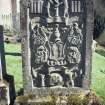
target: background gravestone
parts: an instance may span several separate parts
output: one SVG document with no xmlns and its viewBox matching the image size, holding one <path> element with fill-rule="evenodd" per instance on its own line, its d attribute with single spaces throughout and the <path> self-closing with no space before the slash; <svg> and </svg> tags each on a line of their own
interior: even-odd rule
<svg viewBox="0 0 105 105">
<path fill-rule="evenodd" d="M 1 99 L 0 103 L 1 101 L 0 105 L 5 105 L 8 104 L 8 105 L 11 104 L 12 105 L 14 101 L 15 97 L 15 94 L 14 81 L 13 77 L 7 74 L 6 70 L 5 57 L 4 49 L 3 34 L 3 26 L 0 26 L 0 99 L 4 98 L 3 99 L 5 100 L 2 101 Z M 8 102 L 4 104 L 3 104 L 4 102 Z"/>
<path fill-rule="evenodd" d="M 82 90 L 88 90 L 90 89 L 91 77 L 91 61 L 92 49 L 91 51 L 93 28 L 93 4 L 91 0 L 36 0 L 21 0 L 21 27 L 22 43 L 23 71 L 24 93 L 24 94 L 28 94 L 32 92 L 33 94 L 38 95 L 44 95 L 48 94 L 52 91 L 56 94 L 62 94 L 77 93 L 81 91 Z"/>
</svg>

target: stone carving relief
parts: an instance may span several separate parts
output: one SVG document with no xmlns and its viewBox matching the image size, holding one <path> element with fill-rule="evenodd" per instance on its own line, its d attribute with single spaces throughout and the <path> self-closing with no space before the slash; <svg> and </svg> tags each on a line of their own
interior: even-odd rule
<svg viewBox="0 0 105 105">
<path fill-rule="evenodd" d="M 60 16 L 59 10 L 61 5 L 62 6 L 63 4 L 64 8 L 63 15 L 65 18 L 68 14 L 68 1 L 66 0 L 58 1 L 60 0 L 46 0 L 45 3 L 46 1 L 46 5 L 48 16 L 48 17 L 52 17 L 51 14 L 51 10 L 50 12 L 52 5 L 54 10 L 52 11 L 54 11 L 54 15 L 52 15 L 57 17 Z"/>
<path fill-rule="evenodd" d="M 61 86 L 62 88 L 63 84 L 63 79 L 61 75 L 57 73 L 52 73 L 50 76 L 50 82 L 51 86 Z"/>
<path fill-rule="evenodd" d="M 76 86 L 75 79 L 79 78 L 78 77 L 79 71 L 81 71 L 80 62 L 81 64 L 81 49 L 83 42 L 83 36 L 82 31 L 79 27 L 78 23 L 74 21 L 67 25 L 65 21 L 62 19 L 66 18 L 70 18 L 68 12 L 68 0 L 45 0 L 43 4 L 43 8 L 46 14 L 48 15 L 44 15 L 44 18 L 43 17 L 41 18 L 39 23 L 35 23 L 34 29 L 33 27 L 31 30 L 30 40 L 31 56 L 31 63 L 32 69 L 33 85 L 36 87 L 53 87 L 57 86 L 66 87 L 72 87 Z M 45 19 L 45 24 L 42 24 L 42 18 Z M 63 11 L 63 15 L 60 10 L 61 8 Z M 49 18 L 53 18 L 50 20 L 49 22 Z"/>
<path fill-rule="evenodd" d="M 81 60 L 81 56 L 80 52 L 77 47 L 68 47 L 67 50 L 67 60 L 69 63 L 70 64 L 79 64 L 80 60 Z"/>
<path fill-rule="evenodd" d="M 47 59 L 47 50 L 45 46 L 47 39 L 47 37 L 44 31 L 44 28 L 39 26 L 39 24 L 37 24 L 32 31 L 32 36 L 31 41 L 32 39 L 32 46 L 33 44 L 32 48 L 32 52 L 34 55 L 35 59 L 35 63 L 39 64 L 40 62 L 40 64 L 46 61 Z"/>
<path fill-rule="evenodd" d="M 81 46 L 82 42 L 83 36 L 80 28 L 79 28 L 77 23 L 74 23 L 72 27 L 70 29 L 69 34 L 67 40 L 68 40 L 68 44 L 75 46 L 78 46 L 78 48 L 80 44 Z"/>
<path fill-rule="evenodd" d="M 48 23 L 55 22 L 62 22 L 66 21 L 65 17 L 66 18 L 69 16 L 68 11 L 68 1 L 66 0 L 45 0 L 43 4 L 43 9 L 44 11 L 43 16 L 45 14 L 47 16 L 46 20 Z M 62 10 L 62 11 L 59 10 L 63 9 Z"/>
</svg>

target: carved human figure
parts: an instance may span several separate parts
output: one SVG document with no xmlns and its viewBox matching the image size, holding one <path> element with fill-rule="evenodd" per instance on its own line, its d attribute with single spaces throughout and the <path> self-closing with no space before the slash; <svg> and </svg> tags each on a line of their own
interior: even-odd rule
<svg viewBox="0 0 105 105">
<path fill-rule="evenodd" d="M 41 46 L 37 48 L 37 52 L 35 54 L 35 63 L 39 64 L 43 63 L 47 61 L 47 51 L 45 47 L 43 46 Z"/>
<path fill-rule="evenodd" d="M 59 7 L 61 3 L 62 5 L 62 1 L 60 4 L 59 0 L 53 0 L 54 7 L 55 11 L 55 16 L 58 17 L 59 15 Z"/>
<path fill-rule="evenodd" d="M 58 59 L 63 57 L 64 52 L 63 49 L 64 51 L 64 46 L 62 41 L 61 41 L 59 29 L 59 25 L 58 24 L 54 25 L 55 27 L 54 26 L 52 37 L 53 35 L 53 41 L 50 37 L 51 42 L 48 43 L 49 49 L 48 47 L 49 53 L 49 59 L 58 60 Z M 54 39 L 54 37 L 55 37 L 55 38 Z"/>
<path fill-rule="evenodd" d="M 58 1 L 60 0 L 53 0 L 55 12 L 55 16 L 58 17 L 59 15 L 59 5 L 62 4 Z"/>
<path fill-rule="evenodd" d="M 50 59 L 59 60 L 57 59 L 63 58 L 63 43 L 59 41 L 55 42 L 57 43 L 50 43 Z"/>
<path fill-rule="evenodd" d="M 73 24 L 74 36 L 77 36 L 78 40 L 77 38 L 78 42 L 77 44 L 81 44 L 82 42 L 83 37 L 82 30 L 79 28 L 78 23 L 75 23 Z"/>
<path fill-rule="evenodd" d="M 34 63 L 32 63 L 34 67 L 35 64 L 39 64 L 44 63 L 47 59 L 47 50 L 45 46 L 46 43 L 48 39 L 47 38 L 46 34 L 44 30 L 44 27 L 42 27 L 38 24 L 36 24 L 36 25 L 32 31 L 32 37 L 30 39 L 32 40 L 29 42 L 32 42 L 30 43 L 34 45 L 29 47 L 31 47 L 32 54 L 31 52 L 32 58 L 34 61 Z"/>
<path fill-rule="evenodd" d="M 68 15 L 68 7 L 69 9 L 68 5 L 68 1 L 67 0 L 63 0 L 64 4 L 64 17 L 68 17 L 69 13 Z"/>
<path fill-rule="evenodd" d="M 42 87 L 45 87 L 45 75 L 41 74 L 39 75 L 41 75 L 42 83 L 41 82 Z"/>
<path fill-rule="evenodd" d="M 72 86 L 70 87 L 74 87 L 74 77 L 73 79 L 74 74 L 73 70 L 70 69 L 65 67 L 65 74 L 68 75 L 69 79 L 70 80 L 66 81 L 66 86 L 68 87 Z"/>
<path fill-rule="evenodd" d="M 79 28 L 77 23 L 75 23 L 71 26 L 70 26 L 69 30 L 69 34 L 67 40 L 68 40 L 68 44 L 72 46 L 77 46 L 79 48 L 81 46 L 83 38 L 83 35 L 80 28 Z"/>
<path fill-rule="evenodd" d="M 77 47 L 68 47 L 67 50 L 67 59 L 70 64 L 79 64 L 81 59 L 81 54 Z"/>
<path fill-rule="evenodd" d="M 63 86 L 72 87 L 76 86 L 75 81 L 78 76 L 80 76 L 81 69 L 80 71 L 79 66 L 78 64 L 74 64 L 74 65 L 67 67 L 63 67 L 64 73 L 66 76 L 67 77 L 69 78 L 67 80 L 66 78 L 65 85 Z"/>
<path fill-rule="evenodd" d="M 68 14 L 68 1 L 66 0 L 61 1 L 61 2 L 58 0 L 46 0 L 46 4 L 47 4 L 46 8 L 47 8 L 48 17 L 52 17 L 51 14 L 50 7 L 51 9 L 51 4 L 52 4 L 55 11 L 55 15 L 54 16 L 58 17 L 59 15 L 59 7 L 62 3 L 64 6 L 64 16 L 65 18 Z"/>
<path fill-rule="evenodd" d="M 45 0 L 47 7 L 46 5 L 48 17 L 52 17 L 51 14 L 50 10 L 51 6 L 51 3 L 53 5 L 56 12 L 56 16 L 58 16 L 59 12 L 58 14 L 59 1 L 57 0 Z"/>
<path fill-rule="evenodd" d="M 40 66 L 36 68 L 32 68 L 32 74 L 34 85 L 35 86 L 43 86 L 44 88 L 45 84 L 45 75 L 40 72 L 43 70 L 43 65 L 40 65 Z M 40 82 L 40 83 L 39 84 L 39 82 Z"/>
<path fill-rule="evenodd" d="M 51 0 L 45 0 L 46 4 L 46 6 L 48 17 L 52 17 L 50 13 L 50 6 L 52 2 L 53 4 L 53 1 Z"/>
<path fill-rule="evenodd" d="M 44 45 L 45 45 L 46 41 L 47 41 L 47 37 L 45 31 L 44 32 L 44 27 L 39 25 L 40 24 L 36 24 L 34 28 L 32 30 L 32 40 L 35 48 L 36 50 L 36 44 L 37 46 Z"/>
<path fill-rule="evenodd" d="M 57 41 L 61 41 L 60 37 L 59 26 L 60 25 L 56 24 L 54 25 L 53 34 L 54 34 L 56 38 L 55 39 L 55 43 Z"/>
</svg>

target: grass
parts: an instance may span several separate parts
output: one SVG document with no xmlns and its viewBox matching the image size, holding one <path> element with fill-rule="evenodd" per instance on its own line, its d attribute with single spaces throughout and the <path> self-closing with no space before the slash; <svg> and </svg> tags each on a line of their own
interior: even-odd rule
<svg viewBox="0 0 105 105">
<path fill-rule="evenodd" d="M 21 49 L 20 44 L 15 44 L 17 45 L 13 44 L 5 44 L 5 52 L 8 54 L 4 57 L 6 57 L 6 65 L 8 74 L 10 74 L 14 76 L 15 82 L 16 91 L 18 91 L 21 87 L 22 89 L 22 60 L 21 56 L 16 56 L 16 53 L 21 53 Z"/>
<path fill-rule="evenodd" d="M 105 62 L 104 64 L 105 60 L 105 57 L 100 55 L 101 54 L 95 53 L 93 56 L 92 72 L 92 86 L 91 86 L 93 90 L 97 93 L 97 95 L 101 96 L 104 101 L 105 101 L 105 74 L 102 72 L 100 71 L 105 71 Z"/>
<path fill-rule="evenodd" d="M 105 57 L 103 56 L 101 55 L 103 54 L 99 54 L 99 51 L 98 53 L 94 53 L 93 57 L 92 70 L 92 83 L 91 87 L 93 91 L 94 90 L 97 94 L 98 95 L 104 100 L 105 100 L 105 74 L 102 72 L 100 71 L 105 71 L 105 66 L 104 61 L 105 63 Z M 9 74 L 14 75 L 16 88 L 17 92 L 21 87 L 22 89 L 22 68 L 21 64 L 22 66 L 21 61 L 22 61 L 21 56 L 18 56 L 6 55 L 6 60 L 7 70 Z M 20 44 L 5 44 L 5 48 L 6 52 L 15 53 L 20 53 L 21 51 L 21 49 Z"/>
</svg>

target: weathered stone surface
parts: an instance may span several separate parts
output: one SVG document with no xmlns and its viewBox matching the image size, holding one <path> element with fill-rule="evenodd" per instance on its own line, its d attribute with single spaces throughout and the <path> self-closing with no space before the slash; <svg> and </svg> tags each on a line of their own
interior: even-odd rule
<svg viewBox="0 0 105 105">
<path fill-rule="evenodd" d="M 2 105 L 2 103 L 4 102 L 5 102 L 7 103 L 3 105 L 9 105 L 10 103 L 13 104 L 15 98 L 15 94 L 14 81 L 13 76 L 8 75 L 6 71 L 5 56 L 4 49 L 3 34 L 3 26 L 0 26 L 0 88 L 2 92 L 2 89 L 6 90 L 6 94 L 5 95 L 7 96 L 3 97 L 7 99 L 1 99 L 1 101 L 0 102 L 1 102 L 0 105 Z M 0 94 L 1 96 L 3 95 L 1 94 Z"/>
<path fill-rule="evenodd" d="M 61 96 L 63 95 L 58 96 L 51 94 L 53 95 L 43 96 L 44 97 L 40 96 L 39 97 L 37 96 L 30 95 L 26 96 L 21 96 L 17 97 L 15 104 L 16 105 L 102 105 L 101 100 L 100 101 L 99 97 L 96 96 L 95 93 L 91 92 L 89 92 L 85 94 L 83 93 L 78 94 L 74 94 L 66 96 Z"/>
<path fill-rule="evenodd" d="M 6 81 L 0 80 L 0 105 L 9 105 L 10 103 L 9 89 L 9 85 Z"/>
<path fill-rule="evenodd" d="M 41 95 L 48 95 L 50 91 L 56 92 L 54 93 L 57 94 L 65 94 L 71 92 L 68 90 L 72 89 L 75 89 L 75 87 L 79 87 L 82 89 L 88 90 L 90 89 L 91 77 L 91 65 L 92 45 L 93 23 L 93 5 L 91 1 L 85 0 L 76 1 L 74 0 L 21 0 L 21 24 L 22 46 L 23 68 L 24 95 L 25 94 L 27 94 L 32 93 L 38 95 L 41 93 Z"/>
</svg>

